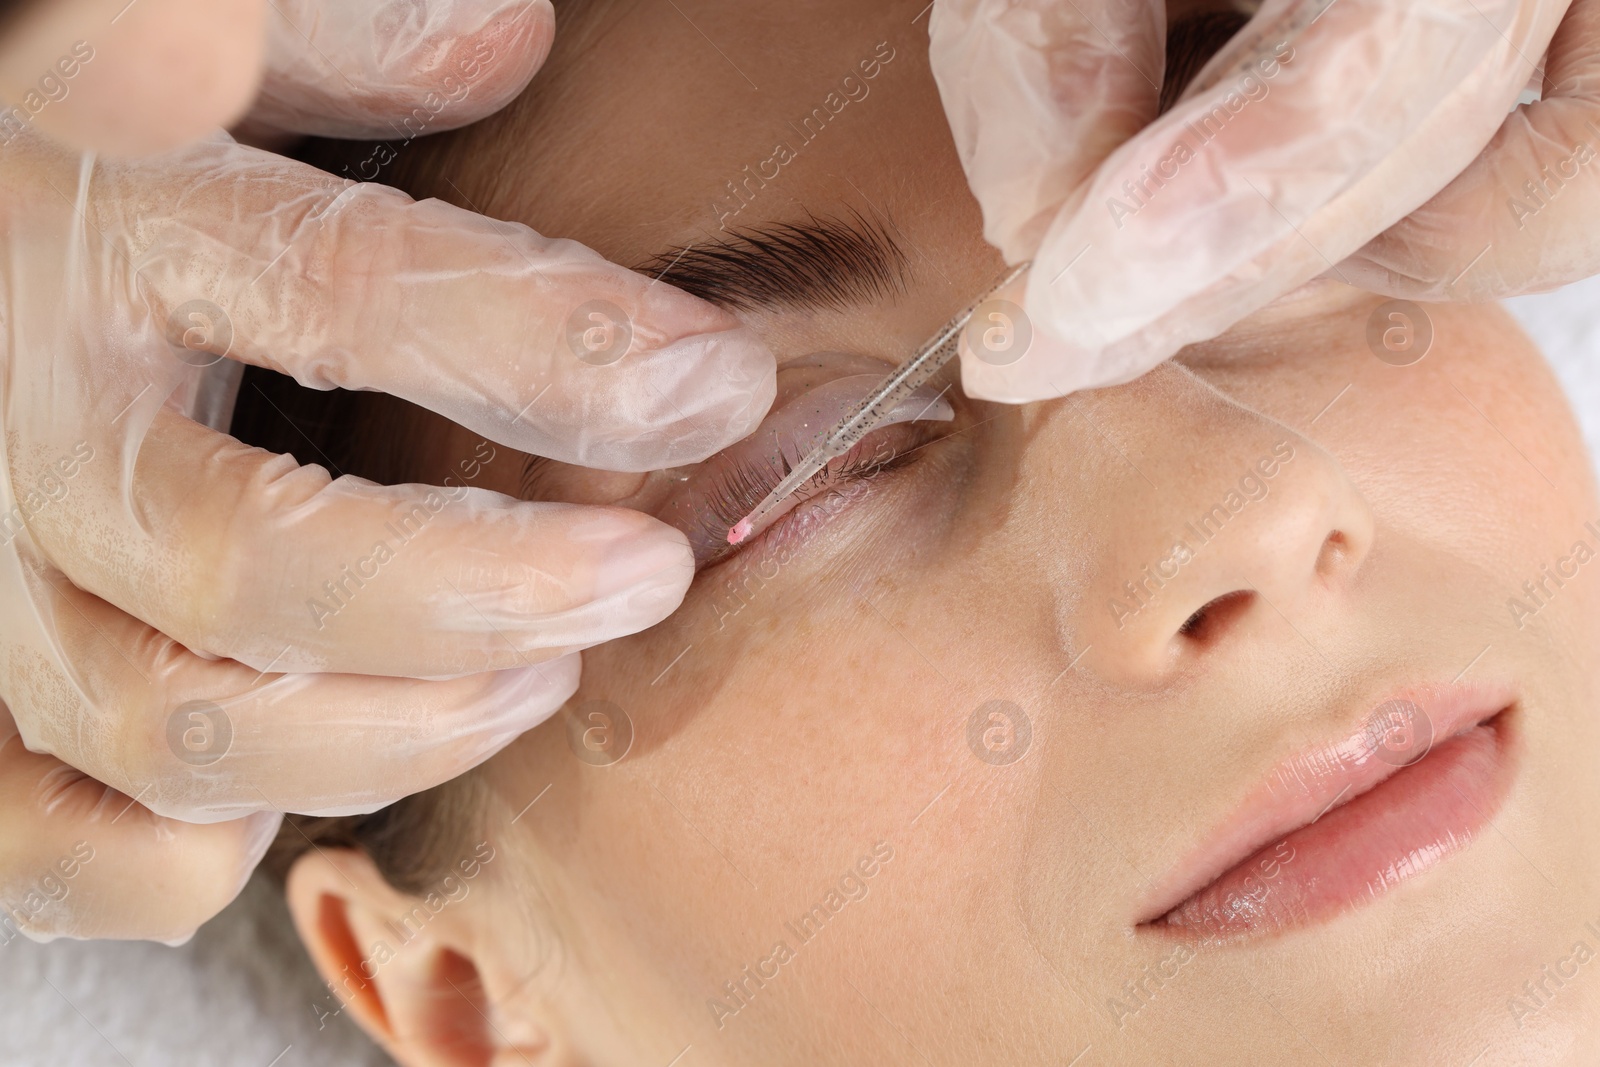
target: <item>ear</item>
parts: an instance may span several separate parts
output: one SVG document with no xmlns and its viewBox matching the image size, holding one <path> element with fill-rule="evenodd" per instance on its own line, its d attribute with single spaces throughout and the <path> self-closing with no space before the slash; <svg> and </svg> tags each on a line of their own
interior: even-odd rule
<svg viewBox="0 0 1600 1067">
<path fill-rule="evenodd" d="M 347 1008 L 362 1027 L 401 1067 L 563 1067 L 576 1061 L 552 1039 L 548 1021 L 526 996 L 495 1005 L 480 978 L 480 962 L 490 974 L 505 971 L 504 961 L 478 961 L 475 946 L 492 945 L 498 940 L 473 927 L 484 920 L 484 908 L 472 908 L 466 894 L 448 898 L 443 891 L 412 898 L 388 885 L 366 853 L 347 849 L 316 849 L 296 860 L 287 878 L 286 899 L 298 933 L 332 994 L 318 1012 L 335 1016 Z"/>
</svg>

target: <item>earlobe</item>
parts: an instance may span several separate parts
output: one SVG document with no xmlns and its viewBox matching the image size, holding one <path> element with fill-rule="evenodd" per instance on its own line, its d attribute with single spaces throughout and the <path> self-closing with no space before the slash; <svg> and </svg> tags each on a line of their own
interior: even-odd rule
<svg viewBox="0 0 1600 1067">
<path fill-rule="evenodd" d="M 556 1062 L 543 1019 L 507 1018 L 504 1005 L 494 1005 L 481 980 L 464 911 L 441 916 L 417 931 L 406 926 L 403 918 L 414 911 L 415 900 L 389 886 L 367 855 L 351 849 L 322 849 L 302 855 L 288 873 L 286 897 L 297 931 L 330 991 L 325 1017 L 347 1011 L 384 1050 L 404 1067 L 478 1067 L 515 1063 L 545 1067 Z"/>
</svg>

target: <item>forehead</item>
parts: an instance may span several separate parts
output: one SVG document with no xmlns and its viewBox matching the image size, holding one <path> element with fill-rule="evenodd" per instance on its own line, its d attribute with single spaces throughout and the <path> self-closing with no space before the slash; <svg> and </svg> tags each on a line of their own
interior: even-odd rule
<svg viewBox="0 0 1600 1067">
<path fill-rule="evenodd" d="M 558 8 L 558 34 L 550 59 L 515 105 L 485 123 L 414 146 L 430 159 L 411 170 L 417 194 L 460 202 L 548 233 L 577 237 L 615 261 L 640 264 L 665 248 L 684 247 L 726 231 L 846 208 L 891 219 L 931 261 L 957 243 L 980 245 L 978 211 L 965 186 L 927 62 L 927 19 L 923 2 L 828 0 L 805 5 L 688 0 L 665 4 L 603 0 Z"/>
</svg>

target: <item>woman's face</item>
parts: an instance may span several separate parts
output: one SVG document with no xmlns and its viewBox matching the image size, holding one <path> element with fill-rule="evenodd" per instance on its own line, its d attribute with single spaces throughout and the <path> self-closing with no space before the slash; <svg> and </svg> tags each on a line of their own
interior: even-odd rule
<svg viewBox="0 0 1600 1067">
<path fill-rule="evenodd" d="M 1600 968 L 1600 783 L 1594 702 L 1600 519 L 1583 450 L 1556 385 L 1525 337 L 1497 307 L 1432 306 L 1410 321 L 1433 332 L 1425 358 L 1408 366 L 1371 338 L 1393 324 L 1372 295 L 1322 281 L 1132 384 L 1017 408 L 949 394 L 950 419 L 900 423 L 872 442 L 872 454 L 748 546 L 709 557 L 678 613 L 650 631 L 585 652 L 583 686 L 566 711 L 491 761 L 499 852 L 475 961 L 502 1013 L 536 1012 L 587 1062 L 742 1064 L 1191 1062 L 1493 1064 L 1593 1057 Z M 846 258 L 876 259 L 874 273 L 823 279 L 768 251 L 742 268 L 776 281 L 732 300 L 780 359 L 780 406 L 825 380 L 894 364 L 1005 269 L 982 235 L 926 64 L 926 0 L 788 5 L 682 0 L 583 11 L 520 104 L 418 159 L 420 191 L 587 243 L 620 262 L 698 265 L 734 232 L 824 222 L 879 231 Z M 776 454 L 643 478 L 531 466 L 500 448 L 475 483 L 510 493 L 645 507 L 714 533 L 767 488 Z M 430 423 L 415 478 L 439 481 L 480 448 L 465 430 Z"/>
</svg>

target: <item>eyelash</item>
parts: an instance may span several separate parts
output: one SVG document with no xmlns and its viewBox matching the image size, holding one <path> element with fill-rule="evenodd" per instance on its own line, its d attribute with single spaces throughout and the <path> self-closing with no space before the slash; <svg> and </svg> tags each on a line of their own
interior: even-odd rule
<svg viewBox="0 0 1600 1067">
<path fill-rule="evenodd" d="M 887 455 L 879 454 L 887 441 L 880 438 L 868 453 L 863 451 L 876 434 L 861 441 L 840 460 L 835 461 L 812 478 L 804 490 L 805 498 L 795 509 L 741 548 L 757 543 L 769 533 L 783 525 L 823 491 L 864 481 L 900 468 L 912 462 L 922 447 L 938 439 L 929 423 L 903 423 L 886 428 L 882 433 L 904 431 L 911 434 L 902 447 L 891 447 Z M 720 529 L 728 529 L 749 513 L 805 455 L 792 439 L 781 447 L 778 455 L 764 463 L 740 462 L 720 476 L 706 493 L 705 504 Z M 710 559 L 709 563 L 719 562 L 737 550 L 730 546 Z"/>
</svg>

